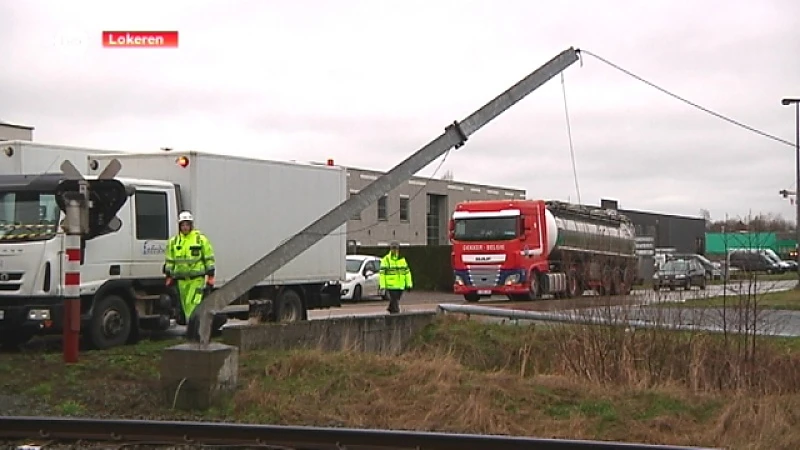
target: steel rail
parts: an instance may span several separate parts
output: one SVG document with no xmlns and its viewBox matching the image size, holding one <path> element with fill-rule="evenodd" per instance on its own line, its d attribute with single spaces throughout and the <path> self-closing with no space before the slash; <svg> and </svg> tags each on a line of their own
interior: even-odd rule
<svg viewBox="0 0 800 450">
<path fill-rule="evenodd" d="M 7 416 L 0 418 L 0 439 L 47 439 L 53 441 L 90 441 L 128 443 L 154 443 L 194 445 L 237 445 L 272 446 L 298 450 L 343 449 L 367 448 L 373 449 L 476 450 L 562 450 L 566 449 L 609 450 L 623 449 L 632 450 L 699 450 L 699 448 L 595 441 L 563 440 L 491 435 L 456 434 L 368 429 L 333 428 L 263 425 L 209 422 L 126 420 L 52 417 L 23 417 Z"/>
</svg>

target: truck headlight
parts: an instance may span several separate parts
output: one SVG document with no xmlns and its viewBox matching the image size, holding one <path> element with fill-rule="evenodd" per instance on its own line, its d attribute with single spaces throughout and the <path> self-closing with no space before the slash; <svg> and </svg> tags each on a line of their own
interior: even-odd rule
<svg viewBox="0 0 800 450">
<path fill-rule="evenodd" d="M 512 274 L 506 278 L 505 284 L 508 285 L 514 284 L 518 283 L 520 279 L 520 275 L 518 274 Z"/>
<path fill-rule="evenodd" d="M 455 275 L 455 283 L 460 286 L 463 286 L 464 284 L 464 282 L 460 275 Z"/>
</svg>

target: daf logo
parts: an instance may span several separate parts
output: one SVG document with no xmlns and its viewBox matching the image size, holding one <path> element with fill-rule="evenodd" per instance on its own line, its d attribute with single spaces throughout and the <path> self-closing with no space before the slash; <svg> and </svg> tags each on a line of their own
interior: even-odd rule
<svg viewBox="0 0 800 450">
<path fill-rule="evenodd" d="M 11 276 L 7 273 L 4 273 L 0 274 L 0 281 L 6 282 L 4 281 L 9 281 L 10 277 Z"/>
<path fill-rule="evenodd" d="M 487 256 L 478 256 L 477 258 L 476 256 L 476 261 L 489 261 L 491 258 Z"/>
</svg>

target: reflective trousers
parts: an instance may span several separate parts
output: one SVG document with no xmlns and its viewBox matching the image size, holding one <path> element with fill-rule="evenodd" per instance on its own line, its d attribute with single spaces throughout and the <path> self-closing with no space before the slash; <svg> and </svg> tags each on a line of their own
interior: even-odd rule
<svg viewBox="0 0 800 450">
<path fill-rule="evenodd" d="M 204 295 L 206 282 L 205 277 L 198 277 L 194 278 L 177 280 L 177 287 L 182 308 L 187 321 L 189 320 L 196 307 L 201 303 Z"/>
</svg>

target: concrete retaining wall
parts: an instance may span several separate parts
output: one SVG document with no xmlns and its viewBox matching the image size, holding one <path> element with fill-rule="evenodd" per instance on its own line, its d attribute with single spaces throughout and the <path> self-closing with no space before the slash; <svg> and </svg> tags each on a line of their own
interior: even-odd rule
<svg viewBox="0 0 800 450">
<path fill-rule="evenodd" d="M 312 348 L 328 351 L 353 350 L 383 354 L 396 354 L 402 351 L 411 338 L 434 320 L 436 312 L 412 312 L 390 315 L 341 317 L 284 324 L 256 324 L 231 325 L 223 328 L 223 339 L 226 344 L 235 346 L 243 351 L 255 349 L 269 349 L 284 350 L 302 348 Z"/>
</svg>

